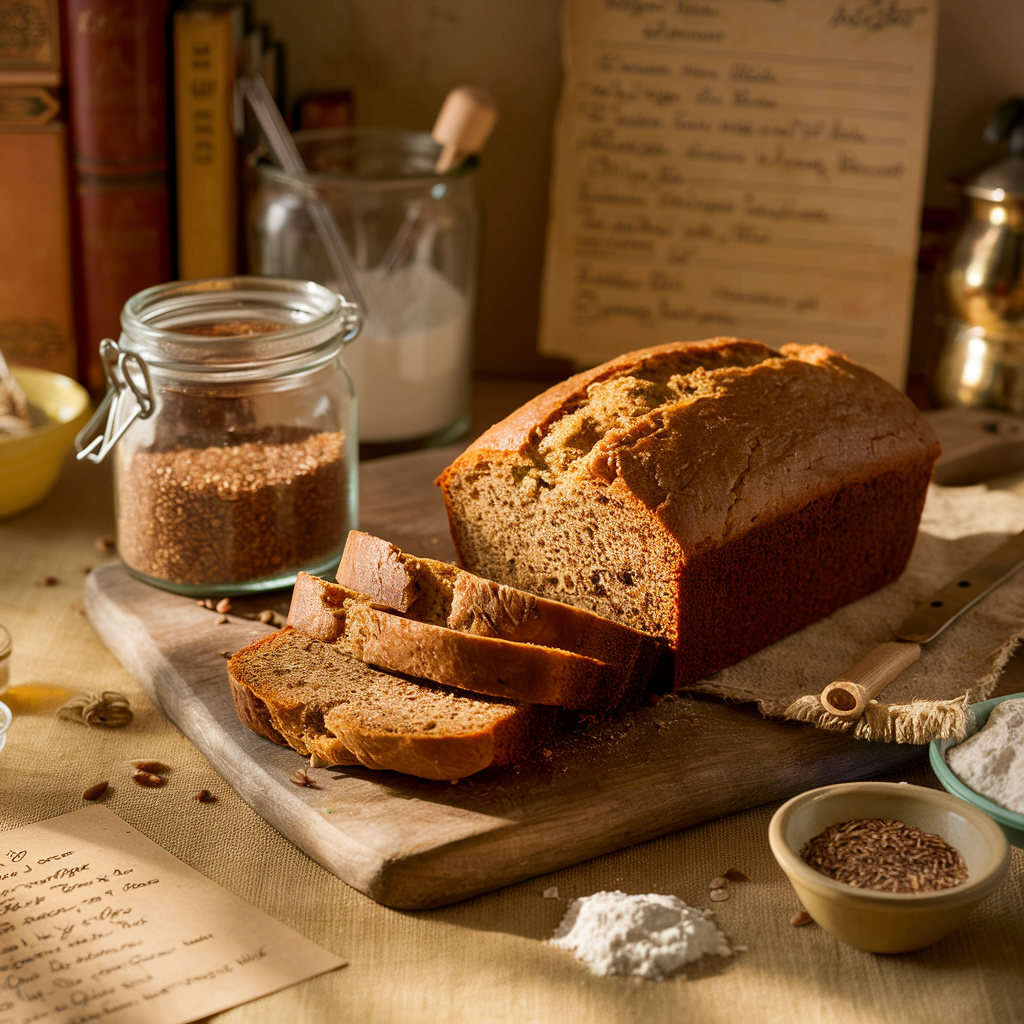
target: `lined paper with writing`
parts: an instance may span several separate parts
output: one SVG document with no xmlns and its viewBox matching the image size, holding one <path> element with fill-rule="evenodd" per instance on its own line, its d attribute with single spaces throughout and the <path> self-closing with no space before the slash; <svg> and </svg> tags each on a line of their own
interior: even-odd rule
<svg viewBox="0 0 1024 1024">
<path fill-rule="evenodd" d="M 185 1024 L 344 965 L 343 961 L 182 863 L 104 807 L 91 806 L 0 835 L 0 1024 L 90 1024 Z"/>
<path fill-rule="evenodd" d="M 905 377 L 932 78 L 937 9 L 935 0 L 853 0 L 565 0 L 563 45 L 566 76 L 558 122 L 541 325 L 541 351 L 589 366 L 644 345 L 725 335 L 755 338 L 774 346 L 791 342 L 828 344 L 902 388 Z"/>
</svg>

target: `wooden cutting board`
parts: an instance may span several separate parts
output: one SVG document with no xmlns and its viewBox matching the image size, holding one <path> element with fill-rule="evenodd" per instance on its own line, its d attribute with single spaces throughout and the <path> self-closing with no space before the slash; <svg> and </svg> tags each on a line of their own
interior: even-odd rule
<svg viewBox="0 0 1024 1024">
<path fill-rule="evenodd" d="M 233 652 L 271 629 L 252 618 L 263 608 L 286 609 L 287 594 L 238 599 L 227 625 L 194 601 L 142 585 L 116 564 L 95 569 L 87 579 L 85 608 L 91 622 L 124 666 L 254 810 L 309 855 L 352 886 L 384 905 L 406 909 L 441 906 L 691 825 L 817 786 L 879 774 L 921 757 L 924 748 L 865 743 L 798 724 L 766 721 L 750 707 L 727 706 L 710 698 L 671 698 L 615 723 L 576 726 L 557 735 L 545 749 L 517 768 L 486 771 L 453 785 L 353 767 L 310 770 L 319 789 L 298 788 L 287 780 L 305 759 L 251 732 L 237 720 L 227 682 L 224 652 Z M 362 464 L 362 528 L 386 538 L 412 553 L 453 560 L 442 501 L 432 480 L 460 449 L 450 448 L 379 460 Z"/>
</svg>

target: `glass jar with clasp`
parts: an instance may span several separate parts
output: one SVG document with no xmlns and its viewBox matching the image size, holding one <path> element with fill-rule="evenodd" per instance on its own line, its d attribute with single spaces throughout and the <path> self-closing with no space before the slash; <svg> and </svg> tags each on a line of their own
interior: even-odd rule
<svg viewBox="0 0 1024 1024">
<path fill-rule="evenodd" d="M 335 568 L 349 530 L 357 524 L 356 407 L 351 381 L 340 358 L 343 345 L 357 334 L 361 323 L 355 307 L 328 289 L 312 282 L 256 277 L 237 277 L 157 285 L 132 297 L 123 307 L 120 340 L 105 339 L 100 350 L 109 385 L 103 404 L 75 441 L 80 457 L 97 463 L 114 451 L 118 554 L 129 572 L 142 580 L 182 594 L 214 596 L 278 588 L 293 583 L 298 570 L 317 574 Z"/>
</svg>

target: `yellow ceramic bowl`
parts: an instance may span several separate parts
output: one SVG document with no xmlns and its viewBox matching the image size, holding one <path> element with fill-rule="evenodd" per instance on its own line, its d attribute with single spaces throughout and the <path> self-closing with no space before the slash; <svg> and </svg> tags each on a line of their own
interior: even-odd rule
<svg viewBox="0 0 1024 1024">
<path fill-rule="evenodd" d="M 896 783 L 865 782 L 835 785 L 808 791 L 786 802 L 774 815 L 768 832 L 772 851 L 804 906 L 817 923 L 844 942 L 864 950 L 883 953 L 906 952 L 924 947 L 952 932 L 980 901 L 1001 884 L 1009 869 L 1009 845 L 999 826 L 980 810 L 942 791 Z M 831 825 L 860 818 L 896 819 L 942 837 L 964 856 L 969 878 L 959 886 L 933 893 L 891 893 L 857 888 L 834 880 L 807 865 L 798 854 L 806 842 Z"/>
<path fill-rule="evenodd" d="M 64 454 L 91 413 L 89 395 L 82 386 L 65 376 L 44 370 L 22 367 L 12 367 L 12 372 L 24 389 L 35 414 L 43 416 L 44 422 L 25 436 L 0 440 L 0 518 L 9 517 L 26 510 L 42 501 L 49 493 L 56 481 Z"/>
</svg>

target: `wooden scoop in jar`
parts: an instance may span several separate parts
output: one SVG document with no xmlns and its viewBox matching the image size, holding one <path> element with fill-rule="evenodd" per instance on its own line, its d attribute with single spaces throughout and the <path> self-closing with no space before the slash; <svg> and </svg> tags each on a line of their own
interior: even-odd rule
<svg viewBox="0 0 1024 1024">
<path fill-rule="evenodd" d="M 481 88 L 473 86 L 460 86 L 451 90 L 445 98 L 432 130 L 432 139 L 443 148 L 434 165 L 435 174 L 441 175 L 458 167 L 470 156 L 481 152 L 498 120 L 498 108 L 494 99 Z M 389 275 L 395 272 L 408 258 L 413 247 L 429 220 L 426 212 L 427 196 L 410 205 L 405 219 L 381 259 L 380 264 Z"/>
<path fill-rule="evenodd" d="M 981 599 L 1008 579 L 1024 564 L 1024 530 L 1005 542 L 997 549 L 938 590 L 916 608 L 894 632 L 899 641 L 885 643 L 872 650 L 839 679 L 825 687 L 819 697 L 823 708 L 832 715 L 847 720 L 857 720 L 863 715 L 866 705 L 892 681 L 921 656 L 921 644 L 930 641 Z"/>
<path fill-rule="evenodd" d="M 443 174 L 457 166 L 469 156 L 480 153 L 498 121 L 498 107 L 494 99 L 483 89 L 473 86 L 460 86 L 451 90 L 446 97 L 432 129 L 432 139 L 443 147 L 434 167 L 436 174 Z"/>
</svg>

